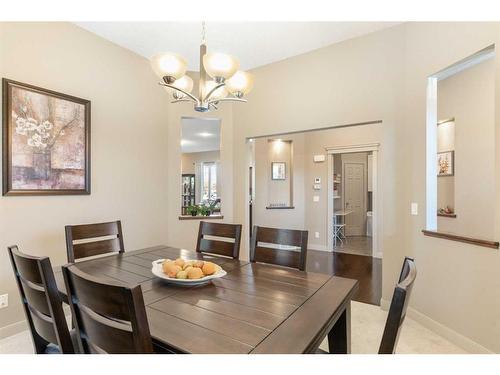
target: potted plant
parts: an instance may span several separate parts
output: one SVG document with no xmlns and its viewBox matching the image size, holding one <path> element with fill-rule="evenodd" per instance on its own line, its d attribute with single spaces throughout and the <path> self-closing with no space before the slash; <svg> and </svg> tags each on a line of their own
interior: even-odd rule
<svg viewBox="0 0 500 375">
<path fill-rule="evenodd" d="M 204 205 L 200 205 L 199 208 L 199 213 L 204 216 L 210 216 L 211 212 L 211 210 L 209 206 Z"/>
<path fill-rule="evenodd" d="M 187 213 L 192 216 L 197 216 L 198 212 L 199 212 L 198 207 L 197 205 L 191 205 L 187 207 Z"/>
</svg>

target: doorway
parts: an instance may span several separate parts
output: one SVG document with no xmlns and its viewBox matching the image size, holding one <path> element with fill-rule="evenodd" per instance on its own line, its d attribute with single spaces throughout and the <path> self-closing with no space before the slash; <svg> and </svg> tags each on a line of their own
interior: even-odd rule
<svg viewBox="0 0 500 375">
<path fill-rule="evenodd" d="M 381 258 L 382 254 L 378 245 L 378 212 L 377 208 L 378 178 L 378 144 L 363 145 L 332 148 L 328 148 L 328 193 L 331 198 L 328 199 L 328 224 L 329 230 L 328 247 L 329 251 Z"/>
</svg>

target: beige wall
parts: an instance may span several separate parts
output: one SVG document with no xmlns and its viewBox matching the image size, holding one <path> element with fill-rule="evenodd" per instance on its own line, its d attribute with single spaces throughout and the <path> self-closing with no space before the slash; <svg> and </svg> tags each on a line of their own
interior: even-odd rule
<svg viewBox="0 0 500 375">
<path fill-rule="evenodd" d="M 305 207 L 304 194 L 304 134 L 296 134 L 292 135 L 286 135 L 281 138 L 292 143 L 284 142 L 279 153 L 273 148 L 273 142 L 267 142 L 276 137 L 256 139 L 254 143 L 255 151 L 254 157 L 255 173 L 255 187 L 253 211 L 254 225 L 276 227 L 277 223 L 284 228 L 291 229 L 304 229 L 304 211 Z M 290 195 L 290 157 L 291 145 L 293 145 L 293 176 L 292 180 L 293 188 L 293 201 L 294 209 L 267 209 L 268 203 L 275 203 L 288 202 Z M 287 164 L 287 180 L 283 181 L 271 181 L 271 161 L 285 161 Z"/>
<path fill-rule="evenodd" d="M 383 215 L 380 245 L 383 252 L 383 300 L 389 301 L 405 255 L 415 256 L 419 273 L 411 302 L 413 315 L 424 323 L 472 350 L 480 351 L 484 349 L 500 352 L 500 326 L 496 323 L 500 312 L 500 279 L 496 276 L 500 265 L 499 251 L 424 236 L 421 231 L 425 226 L 425 165 L 426 97 L 427 77 L 463 58 L 497 41 L 500 30 L 498 23 L 415 23 L 398 26 L 259 68 L 254 70 L 256 84 L 247 104 L 234 107 L 235 221 L 244 222 L 248 212 L 246 202 L 248 153 L 244 146 L 246 137 L 295 131 L 367 121 L 382 120 L 380 139 L 380 209 Z M 495 239 L 500 238 L 500 198 L 498 192 L 495 198 Z M 419 216 L 410 216 L 410 202 L 419 203 Z M 495 62 L 496 89 L 500 87 L 498 62 Z M 500 164 L 500 153 L 496 151 L 497 169 Z M 500 108 L 498 94 L 496 108 Z"/>
<path fill-rule="evenodd" d="M 66 263 L 64 225 L 122 219 L 126 249 L 135 249 L 167 242 L 167 195 L 165 189 L 167 182 L 167 116 L 165 104 L 167 96 L 156 84 L 156 80 L 147 60 L 73 25 L 65 23 L 0 23 L 0 76 L 91 100 L 92 104 L 91 144 L 92 160 L 92 194 L 88 196 L 10 197 L 0 197 L 0 294 L 9 293 L 9 307 L 0 311 L 0 328 L 25 319 L 5 247 L 17 243 L 21 250 L 34 255 L 48 255 L 54 265 Z"/>
<path fill-rule="evenodd" d="M 495 83 L 494 79 L 495 71 L 495 59 L 490 59 L 438 82 L 438 119 L 455 118 L 453 139 L 454 147 L 438 142 L 438 150 L 446 151 L 455 149 L 455 177 L 438 177 L 438 205 L 440 195 L 446 187 L 453 189 L 446 194 L 454 196 L 456 218 L 438 217 L 438 229 L 462 235 L 491 240 L 494 236 L 494 210 L 491 203 L 495 200 L 495 171 L 494 160 L 495 156 L 494 123 L 495 119 L 494 96 Z M 450 127 L 449 123 L 438 126 L 438 128 L 445 127 Z M 450 180 L 454 180 L 454 184 L 449 184 Z"/>
</svg>

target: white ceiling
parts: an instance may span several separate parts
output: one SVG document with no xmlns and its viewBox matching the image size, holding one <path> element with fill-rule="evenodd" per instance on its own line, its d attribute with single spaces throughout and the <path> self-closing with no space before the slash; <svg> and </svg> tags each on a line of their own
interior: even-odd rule
<svg viewBox="0 0 500 375">
<path fill-rule="evenodd" d="M 297 55 L 332 44 L 396 25 L 396 22 L 241 22 L 237 23 L 223 22 L 206 22 L 206 29 L 208 50 L 229 53 L 239 59 L 243 70 L 251 69 Z M 149 59 L 153 55 L 160 52 L 177 52 L 187 59 L 189 70 L 199 71 L 199 46 L 201 39 L 201 22 L 78 22 L 77 25 L 117 44 L 133 51 Z"/>
<path fill-rule="evenodd" d="M 220 119 L 183 117 L 181 121 L 181 149 L 182 153 L 188 153 L 220 150 Z"/>
</svg>

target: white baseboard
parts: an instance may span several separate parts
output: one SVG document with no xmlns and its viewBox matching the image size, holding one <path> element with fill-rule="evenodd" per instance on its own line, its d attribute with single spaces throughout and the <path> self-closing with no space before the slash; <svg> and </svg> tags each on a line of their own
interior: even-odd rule
<svg viewBox="0 0 500 375">
<path fill-rule="evenodd" d="M 308 244 L 308 249 L 320 251 L 332 252 L 332 250 L 330 249 L 328 249 L 328 247 L 324 245 L 314 244 Z"/>
<path fill-rule="evenodd" d="M 26 320 L 23 320 L 3 327 L 0 327 L 0 339 L 6 338 L 10 336 L 12 336 L 28 329 L 28 324 Z M 67 318 L 71 316 L 71 311 L 69 306 L 65 304 L 63 304 L 63 311 L 65 315 Z"/>
<path fill-rule="evenodd" d="M 2 327 L 0 327 L 0 339 L 6 338 L 10 336 L 12 336 L 21 332 L 28 329 L 28 327 L 27 323 L 25 320 L 18 322 Z"/>
<path fill-rule="evenodd" d="M 467 337 L 436 321 L 424 314 L 408 306 L 407 314 L 410 318 L 439 335 L 445 338 L 452 343 L 472 354 L 494 354 L 493 352 Z M 388 311 L 390 304 L 388 300 L 381 299 L 381 310 Z"/>
</svg>

